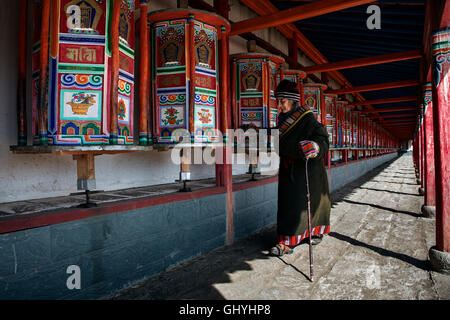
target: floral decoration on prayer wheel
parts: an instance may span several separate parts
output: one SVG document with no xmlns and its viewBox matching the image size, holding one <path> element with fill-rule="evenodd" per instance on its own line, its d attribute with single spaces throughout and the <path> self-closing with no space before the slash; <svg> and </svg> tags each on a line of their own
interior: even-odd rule
<svg viewBox="0 0 450 320">
<path fill-rule="evenodd" d="M 303 106 L 304 102 L 304 98 L 303 81 L 307 76 L 307 75 L 304 71 L 292 69 L 285 69 L 287 70 L 282 70 L 282 80 L 288 80 L 297 83 L 297 85 L 299 92 L 301 96 L 301 103 Z"/>
<path fill-rule="evenodd" d="M 311 83 L 307 83 L 303 85 L 304 95 L 304 102 L 314 114 L 318 121 L 324 124 L 326 123 L 326 118 L 325 101 L 324 92 L 327 88 L 327 85 L 323 84 Z"/>
<path fill-rule="evenodd" d="M 110 122 L 112 55 L 111 49 L 112 35 L 118 33 L 111 30 L 111 24 L 114 0 L 51 0 L 49 42 L 44 45 L 49 47 L 49 61 L 41 61 L 41 29 L 42 1 L 34 1 L 34 27 L 32 61 L 32 106 L 34 144 L 81 145 L 110 144 Z M 115 138 L 118 144 L 133 144 L 134 68 L 134 0 L 121 0 L 118 25 L 119 59 L 119 73 L 116 117 L 118 134 Z M 41 68 L 48 64 L 44 88 L 40 79 Z M 45 103 L 40 102 L 39 91 L 46 91 Z"/>
<path fill-rule="evenodd" d="M 336 101 L 337 127 L 337 146 L 340 147 L 346 147 L 347 145 L 347 139 L 346 135 L 347 131 L 346 120 L 346 106 L 348 103 L 348 101 L 338 101 L 340 100 Z"/>
<path fill-rule="evenodd" d="M 326 121 L 326 126 L 329 137 L 330 147 L 335 147 L 336 145 L 336 137 L 337 137 L 335 128 L 336 124 L 335 114 L 336 110 L 337 95 L 335 94 L 325 94 L 325 99 Z"/>
<path fill-rule="evenodd" d="M 218 15 L 203 11 L 187 9 L 169 9 L 154 12 L 150 14 L 152 41 L 152 61 L 153 125 L 153 137 L 156 143 L 173 143 L 181 141 L 183 135 L 177 135 L 176 130 L 189 132 L 192 142 L 201 142 L 210 143 L 219 141 L 220 108 L 225 106 L 220 106 L 220 86 L 228 86 L 228 83 L 221 83 L 219 65 L 219 41 L 223 35 L 227 35 L 231 29 L 228 21 Z"/>
<path fill-rule="evenodd" d="M 231 55 L 232 63 L 232 98 L 234 118 L 234 128 L 256 128 L 273 128 L 277 126 L 278 111 L 274 94 L 276 88 L 281 79 L 282 68 L 285 62 L 283 58 L 274 55 L 258 53 L 240 53 Z"/>
<path fill-rule="evenodd" d="M 358 123 L 359 119 L 358 112 L 351 112 L 352 126 L 352 141 L 351 146 L 353 147 L 357 147 L 358 145 Z"/>
</svg>

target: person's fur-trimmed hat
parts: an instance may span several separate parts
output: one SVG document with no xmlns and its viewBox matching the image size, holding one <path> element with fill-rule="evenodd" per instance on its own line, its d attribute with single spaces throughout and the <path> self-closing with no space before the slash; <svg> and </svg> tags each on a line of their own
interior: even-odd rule
<svg viewBox="0 0 450 320">
<path fill-rule="evenodd" d="M 298 102 L 300 101 L 300 94 L 298 90 L 297 85 L 296 83 L 288 80 L 282 80 L 277 87 L 275 91 L 275 96 L 277 99 L 280 98 L 285 98 Z"/>
</svg>

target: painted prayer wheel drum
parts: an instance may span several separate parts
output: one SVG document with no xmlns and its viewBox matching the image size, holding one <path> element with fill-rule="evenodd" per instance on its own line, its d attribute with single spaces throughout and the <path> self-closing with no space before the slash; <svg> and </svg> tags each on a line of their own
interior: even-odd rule
<svg viewBox="0 0 450 320">
<path fill-rule="evenodd" d="M 345 147 L 350 147 L 351 145 L 351 137 L 352 139 L 351 131 L 352 127 L 351 122 L 351 110 L 346 104 L 344 107 L 344 123 L 345 131 L 344 129 L 345 135 Z"/>
<path fill-rule="evenodd" d="M 330 147 L 335 147 L 336 143 L 336 139 L 335 124 L 336 124 L 335 113 L 337 99 L 337 95 L 335 94 L 325 94 L 325 99 L 326 121 L 326 126 L 329 137 Z"/>
<path fill-rule="evenodd" d="M 319 122 L 326 123 L 326 119 L 325 100 L 324 92 L 327 88 L 327 85 L 323 84 L 309 83 L 303 84 L 304 98 L 304 102 L 310 109 L 314 114 Z"/>
<path fill-rule="evenodd" d="M 274 55 L 258 53 L 240 53 L 231 55 L 232 63 L 232 90 L 234 117 L 234 125 L 235 129 L 240 128 L 252 127 L 259 128 L 271 128 L 276 127 L 278 112 L 274 92 L 281 78 L 281 72 L 285 62 L 283 58 Z"/>
<path fill-rule="evenodd" d="M 362 128 L 361 132 L 362 138 L 362 143 L 361 147 L 366 148 L 368 147 L 368 139 L 367 130 L 368 118 L 367 118 L 363 115 L 361 115 L 361 122 Z"/>
<path fill-rule="evenodd" d="M 301 104 L 304 104 L 304 98 L 303 81 L 307 76 L 307 74 L 300 70 L 288 69 L 286 70 L 282 70 L 282 80 L 286 79 L 287 80 L 297 83 L 298 89 L 301 96 Z"/>
<path fill-rule="evenodd" d="M 44 120 L 49 144 L 67 145 L 109 144 L 110 114 L 111 40 L 111 16 L 113 8 L 113 0 L 56 0 L 51 2 L 48 73 L 47 104 L 44 108 Z M 117 113 L 118 121 L 118 144 L 133 144 L 134 66 L 134 0 L 122 0 L 120 7 L 119 34 L 119 58 L 118 107 Z M 39 144 L 38 119 L 37 112 L 40 65 L 41 1 L 35 1 L 32 63 L 33 129 L 34 144 Z"/>
<path fill-rule="evenodd" d="M 346 104 L 347 106 L 348 102 L 346 101 L 336 101 L 337 119 L 337 127 L 336 125 L 337 133 L 337 146 L 340 147 L 346 147 L 346 129 L 345 122 L 346 124 L 345 115 Z"/>
<path fill-rule="evenodd" d="M 356 147 L 358 146 L 357 142 L 358 136 L 358 113 L 356 112 L 351 112 L 352 124 L 352 141 L 351 145 L 352 147 Z"/>
<path fill-rule="evenodd" d="M 183 129 L 190 133 L 192 142 L 204 142 L 208 143 L 218 141 L 219 117 L 220 109 L 219 90 L 220 86 L 228 86 L 227 82 L 219 84 L 219 37 L 222 32 L 228 33 L 230 29 L 229 23 L 223 18 L 215 14 L 203 11 L 187 9 L 168 9 L 154 12 L 150 14 L 152 42 L 152 66 L 153 120 L 153 134 L 157 143 L 174 143 L 178 141 L 177 134 L 173 134 L 175 130 Z"/>
</svg>

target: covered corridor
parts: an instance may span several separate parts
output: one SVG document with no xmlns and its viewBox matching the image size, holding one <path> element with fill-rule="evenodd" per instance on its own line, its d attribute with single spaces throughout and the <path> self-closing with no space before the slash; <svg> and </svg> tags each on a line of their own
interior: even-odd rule
<svg viewBox="0 0 450 320">
<path fill-rule="evenodd" d="M 423 217 L 419 212 L 424 199 L 419 195 L 411 154 L 406 154 L 380 166 L 354 182 L 332 193 L 331 232 L 319 245 L 313 247 L 315 282 L 309 282 L 309 256 L 307 243 L 298 246 L 292 255 L 280 257 L 267 256 L 267 251 L 276 239 L 273 226 L 227 247 L 221 248 L 171 270 L 157 275 L 109 298 L 114 299 L 194 299 L 207 300 L 211 299 L 244 300 L 316 300 L 351 299 L 413 300 L 450 299 L 450 276 L 432 271 L 428 259 L 428 249 L 435 244 L 435 220 Z"/>
</svg>

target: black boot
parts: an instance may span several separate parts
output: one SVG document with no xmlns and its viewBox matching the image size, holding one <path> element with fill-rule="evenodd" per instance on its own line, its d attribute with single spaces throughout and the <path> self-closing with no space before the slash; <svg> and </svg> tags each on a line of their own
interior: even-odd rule
<svg viewBox="0 0 450 320">
<path fill-rule="evenodd" d="M 312 245 L 316 245 L 320 244 L 321 240 L 322 242 L 323 236 L 324 235 L 320 235 L 316 236 L 313 236 L 312 239 Z"/>
</svg>

